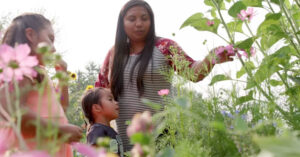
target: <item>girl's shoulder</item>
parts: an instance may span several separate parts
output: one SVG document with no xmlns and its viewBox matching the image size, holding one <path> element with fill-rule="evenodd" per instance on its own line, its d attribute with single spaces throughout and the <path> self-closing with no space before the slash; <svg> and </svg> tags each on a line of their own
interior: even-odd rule
<svg viewBox="0 0 300 157">
<path fill-rule="evenodd" d="M 157 39 L 155 45 L 155 46 L 162 54 L 167 55 L 171 55 L 171 49 L 174 48 L 180 50 L 181 50 L 181 49 L 178 44 L 174 41 L 170 39 L 166 38 L 163 38 L 161 37 Z"/>
</svg>

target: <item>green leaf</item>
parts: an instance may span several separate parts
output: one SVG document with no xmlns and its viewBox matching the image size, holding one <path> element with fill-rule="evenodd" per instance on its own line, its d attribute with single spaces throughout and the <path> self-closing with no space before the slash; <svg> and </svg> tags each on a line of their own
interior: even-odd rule
<svg viewBox="0 0 300 157">
<path fill-rule="evenodd" d="M 226 128 L 223 122 L 217 121 L 212 121 L 210 124 L 211 127 L 218 130 L 225 131 L 226 129 Z"/>
<path fill-rule="evenodd" d="M 297 12 L 293 14 L 293 18 L 297 25 L 300 26 L 300 11 Z M 299 34 L 300 32 L 299 30 L 296 34 Z"/>
<path fill-rule="evenodd" d="M 182 97 L 177 97 L 175 100 L 176 104 L 177 104 L 183 108 L 189 108 L 191 106 L 191 102 L 190 101 L 187 97 L 181 96 Z"/>
<path fill-rule="evenodd" d="M 291 51 L 289 46 L 284 46 L 278 50 L 273 54 L 264 58 L 261 65 L 258 68 L 258 69 L 254 75 L 254 80 L 248 80 L 247 86 L 246 89 L 248 89 L 254 87 L 255 85 L 254 81 L 258 83 L 258 85 L 268 78 L 270 78 L 273 74 L 282 69 L 277 65 L 281 64 L 283 66 L 287 65 L 291 57 L 290 56 L 290 51 Z"/>
<path fill-rule="evenodd" d="M 276 13 L 278 14 L 268 14 L 265 16 L 265 20 L 260 24 L 257 30 L 257 35 L 261 36 L 261 35 L 269 33 L 265 30 L 269 27 L 271 26 L 269 25 L 280 25 L 280 18 L 282 17 L 281 13 Z"/>
<path fill-rule="evenodd" d="M 241 42 L 237 45 L 237 49 L 238 48 L 246 50 L 250 49 L 253 44 L 253 43 L 256 39 L 256 37 L 251 37 Z"/>
<path fill-rule="evenodd" d="M 245 74 L 246 74 L 245 66 L 248 70 L 250 70 L 251 71 L 255 69 L 256 68 L 253 62 L 251 61 L 247 62 L 245 62 L 245 65 L 240 69 L 241 70 L 237 72 L 236 77 L 239 78 Z"/>
<path fill-rule="evenodd" d="M 300 77 L 296 77 L 290 76 L 288 77 L 297 84 L 300 85 Z"/>
<path fill-rule="evenodd" d="M 159 111 L 161 109 L 162 105 L 157 103 L 151 102 L 150 100 L 143 98 L 141 99 L 142 103 L 143 103 L 149 106 L 153 109 L 157 111 Z"/>
<path fill-rule="evenodd" d="M 277 42 L 281 39 L 283 38 L 287 38 L 289 37 L 285 34 L 286 33 L 282 31 L 280 26 L 279 25 L 271 24 L 272 25 L 268 25 L 270 26 L 266 28 L 264 34 L 263 33 L 260 43 L 261 41 L 261 45 L 264 50 L 268 49 Z"/>
<path fill-rule="evenodd" d="M 243 22 L 239 20 L 240 21 L 234 21 L 227 24 L 228 28 L 230 32 L 238 32 L 243 33 L 242 27 L 243 23 Z"/>
<path fill-rule="evenodd" d="M 269 82 L 271 86 L 278 86 L 283 85 L 283 82 L 281 81 L 276 80 L 272 79 L 269 81 Z"/>
<path fill-rule="evenodd" d="M 249 95 L 239 97 L 236 102 L 237 105 L 242 104 L 249 101 L 253 100 L 253 91 L 251 91 L 247 94 Z"/>
<path fill-rule="evenodd" d="M 168 147 L 164 149 L 159 152 L 158 153 L 155 157 L 171 157 L 175 156 L 175 152 L 174 149 L 173 149 L 169 147 Z"/>
<path fill-rule="evenodd" d="M 215 75 L 212 79 L 212 80 L 209 85 L 210 86 L 211 86 L 217 82 L 223 81 L 226 80 L 231 80 L 231 78 L 227 76 L 219 74 L 220 75 Z"/>
<path fill-rule="evenodd" d="M 212 1 L 213 0 L 204 0 L 204 4 L 206 5 L 217 9 Z M 226 8 L 225 9 L 225 5 L 223 1 L 224 0 L 215 0 L 220 7 L 221 10 L 225 10 Z"/>
<path fill-rule="evenodd" d="M 296 34 L 300 34 L 300 31 L 299 31 L 297 32 L 296 33 Z"/>
<path fill-rule="evenodd" d="M 279 0 L 271 0 L 271 2 L 275 4 L 280 5 L 280 4 Z"/>
<path fill-rule="evenodd" d="M 228 11 L 228 14 L 233 17 L 237 17 L 237 16 L 240 12 L 241 10 L 245 10 L 247 8 L 245 4 L 241 1 L 239 1 L 237 2 L 232 5 Z"/>
<path fill-rule="evenodd" d="M 273 137 L 275 136 L 267 137 L 255 137 L 254 140 L 259 146 L 263 151 L 267 151 L 273 154 L 272 155 L 272 156 L 277 157 L 299 157 L 300 155 L 300 141 L 296 134 L 290 133 L 289 133 L 282 134 L 284 135 Z"/>
<path fill-rule="evenodd" d="M 234 120 L 234 130 L 240 132 L 246 132 L 248 129 L 247 123 L 239 114 Z"/>
<path fill-rule="evenodd" d="M 211 31 L 209 32 L 217 33 L 218 27 L 220 23 L 220 20 L 218 19 L 211 19 L 213 20 L 203 17 L 203 13 L 196 13 L 190 17 L 181 25 L 180 29 L 181 29 L 187 26 L 191 26 L 200 31 Z M 210 26 L 207 25 L 208 20 L 209 21 L 214 21 L 214 25 Z"/>
<path fill-rule="evenodd" d="M 262 5 L 262 1 L 264 0 L 242 0 L 242 1 L 246 6 L 253 7 L 264 7 Z"/>
<path fill-rule="evenodd" d="M 133 143 L 139 143 L 143 145 L 145 145 L 149 144 L 151 139 L 150 138 L 150 137 L 142 133 L 137 133 L 133 134 L 130 138 L 130 141 Z"/>
</svg>

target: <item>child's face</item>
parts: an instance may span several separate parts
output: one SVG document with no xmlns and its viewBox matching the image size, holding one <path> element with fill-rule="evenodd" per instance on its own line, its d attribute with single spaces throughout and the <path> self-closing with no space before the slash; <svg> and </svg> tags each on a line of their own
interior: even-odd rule
<svg viewBox="0 0 300 157">
<path fill-rule="evenodd" d="M 114 98 L 112 94 L 109 89 L 104 89 L 100 91 L 102 97 L 101 98 L 102 114 L 103 115 L 104 115 L 106 119 L 111 120 L 118 118 L 119 114 L 119 109 L 118 102 L 114 100 Z"/>
</svg>

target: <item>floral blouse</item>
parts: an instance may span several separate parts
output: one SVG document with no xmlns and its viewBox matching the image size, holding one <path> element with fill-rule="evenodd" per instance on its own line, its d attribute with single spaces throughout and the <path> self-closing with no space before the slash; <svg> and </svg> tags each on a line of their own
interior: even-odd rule
<svg viewBox="0 0 300 157">
<path fill-rule="evenodd" d="M 165 56 L 168 61 L 168 64 L 176 70 L 176 68 L 174 64 L 171 59 L 171 58 L 174 54 L 172 50 L 171 49 L 175 50 L 178 54 L 183 56 L 185 60 L 189 62 L 189 67 L 193 67 L 192 66 L 196 61 L 194 60 L 185 53 L 182 49 L 175 41 L 165 38 L 160 38 L 156 41 L 155 46 L 155 47 L 159 49 L 161 53 Z M 109 72 L 111 65 L 111 57 L 113 49 L 111 49 L 108 53 L 104 61 L 99 73 L 97 81 L 95 83 L 95 87 L 109 87 Z"/>
</svg>

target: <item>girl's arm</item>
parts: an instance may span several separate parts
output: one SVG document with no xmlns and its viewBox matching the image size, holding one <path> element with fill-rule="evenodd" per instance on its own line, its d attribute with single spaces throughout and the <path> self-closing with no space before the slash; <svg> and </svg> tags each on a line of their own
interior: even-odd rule
<svg viewBox="0 0 300 157">
<path fill-rule="evenodd" d="M 61 94 L 60 98 L 60 102 L 62 106 L 64 111 L 66 112 L 69 105 L 69 98 L 68 85 L 66 84 L 61 83 L 63 82 L 59 82 L 58 87 L 60 88 Z M 65 61 L 61 60 L 55 67 L 56 72 L 57 71 L 61 71 L 67 73 L 67 63 Z"/>
<path fill-rule="evenodd" d="M 23 80 L 18 83 L 18 84 L 20 88 L 20 109 L 24 111 L 26 111 L 22 114 L 21 119 L 21 132 L 26 134 L 30 133 L 30 135 L 35 135 L 36 133 L 36 125 L 32 122 L 37 120 L 39 117 L 40 121 L 40 125 L 42 128 L 46 128 L 50 122 L 52 126 L 57 126 L 57 127 L 59 131 L 59 136 L 69 135 L 68 143 L 69 142 L 79 141 L 82 135 L 83 130 L 81 128 L 74 125 L 60 125 L 44 119 L 40 117 L 39 116 L 39 115 L 29 109 L 24 103 L 26 102 L 28 93 L 33 89 L 32 82 L 31 80 L 25 77 Z M 8 122 L 12 115 L 13 114 L 9 111 L 16 111 L 16 108 L 14 108 L 14 101 L 16 97 L 16 91 L 12 88 L 10 88 L 9 95 L 10 96 L 6 96 L 5 88 L 1 88 L 0 91 L 1 96 L 0 97 L 0 101 L 1 109 L 4 109 L 0 113 L 0 117 L 5 117 L 2 119 Z M 8 98 L 11 103 L 12 104 L 7 104 L 7 100 Z"/>
</svg>

